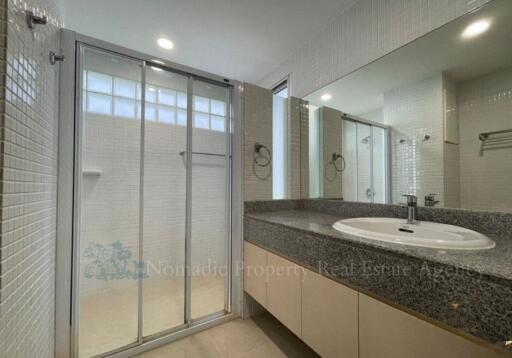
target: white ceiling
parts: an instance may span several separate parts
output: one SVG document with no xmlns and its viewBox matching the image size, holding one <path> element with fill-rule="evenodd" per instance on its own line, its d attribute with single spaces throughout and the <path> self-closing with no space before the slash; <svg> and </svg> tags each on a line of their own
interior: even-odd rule
<svg viewBox="0 0 512 358">
<path fill-rule="evenodd" d="M 400 88 L 445 72 L 454 81 L 466 81 L 512 65 L 512 2 L 507 0 L 493 1 L 479 10 L 452 22 L 368 65 L 355 72 L 344 77 L 309 95 L 305 99 L 316 106 L 326 106 L 337 109 L 349 114 L 358 115 L 383 107 L 383 94 L 390 90 Z M 471 39 L 462 39 L 461 35 L 465 28 L 474 21 L 487 18 L 492 24 L 490 30 L 481 36 Z M 332 94 L 332 99 L 326 102 L 321 101 L 321 96 L 326 93 Z"/>
<path fill-rule="evenodd" d="M 256 82 L 266 75 L 292 54 L 294 49 L 318 35 L 322 29 L 353 3 L 353 0 L 145 0 L 65 0 L 65 27 L 90 36 L 149 54 L 161 58 L 233 79 L 251 82 Z M 160 37 L 167 37 L 175 43 L 175 49 L 168 51 L 159 48 L 155 40 Z"/>
</svg>

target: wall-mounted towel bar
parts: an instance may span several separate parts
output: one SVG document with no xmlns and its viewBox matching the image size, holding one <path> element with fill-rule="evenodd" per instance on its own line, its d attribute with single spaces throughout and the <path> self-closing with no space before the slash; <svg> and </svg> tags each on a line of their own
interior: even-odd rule
<svg viewBox="0 0 512 358">
<path fill-rule="evenodd" d="M 484 142 L 487 141 L 492 141 L 511 140 L 512 138 L 512 129 L 507 129 L 509 130 L 504 130 L 496 131 L 481 133 L 479 135 L 479 139 Z M 500 136 L 496 138 L 492 138 L 492 136 L 497 135 L 501 135 L 504 134 L 509 134 L 507 135 Z"/>
<path fill-rule="evenodd" d="M 212 153 L 202 152 L 192 152 L 192 154 L 197 155 L 213 156 L 220 157 L 224 157 L 227 155 L 223 154 Z M 178 153 L 182 156 L 184 156 L 186 153 L 186 151 L 181 151 Z"/>
</svg>

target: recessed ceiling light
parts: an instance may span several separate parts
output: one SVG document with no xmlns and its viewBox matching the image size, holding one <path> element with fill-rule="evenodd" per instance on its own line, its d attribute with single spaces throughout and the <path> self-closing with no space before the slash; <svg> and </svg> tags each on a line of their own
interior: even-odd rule
<svg viewBox="0 0 512 358">
<path fill-rule="evenodd" d="M 165 62 L 157 59 L 153 59 L 152 62 L 163 65 L 165 65 Z"/>
<path fill-rule="evenodd" d="M 158 45 L 163 48 L 168 50 L 173 48 L 174 46 L 173 42 L 168 39 L 164 38 L 159 38 L 157 41 Z"/>
<path fill-rule="evenodd" d="M 467 39 L 475 37 L 487 31 L 490 27 L 490 22 L 486 20 L 478 20 L 469 25 L 464 31 L 462 35 L 463 38 Z"/>
<path fill-rule="evenodd" d="M 329 101 L 332 97 L 332 95 L 327 93 L 328 94 L 324 94 L 321 96 L 321 100 L 324 101 Z"/>
</svg>

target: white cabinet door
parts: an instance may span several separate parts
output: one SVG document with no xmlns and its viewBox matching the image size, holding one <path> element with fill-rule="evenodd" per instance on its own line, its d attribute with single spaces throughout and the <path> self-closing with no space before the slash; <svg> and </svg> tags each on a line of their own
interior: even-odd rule
<svg viewBox="0 0 512 358">
<path fill-rule="evenodd" d="M 302 285 L 302 339 L 312 348 L 324 358 L 358 358 L 358 293 L 334 281 L 312 272 L 306 269 Z"/>
<path fill-rule="evenodd" d="M 443 329 L 362 294 L 359 294 L 359 320 L 360 358 L 433 358 L 494 358 L 501 357 L 497 353 Z"/>
<path fill-rule="evenodd" d="M 260 248 L 250 243 L 246 242 L 244 244 L 244 290 L 260 304 L 266 308 L 267 306 L 267 280 L 266 276 L 267 264 L 267 251 Z"/>
<path fill-rule="evenodd" d="M 268 274 L 267 295 L 268 311 L 295 334 L 299 337 L 301 336 L 301 284 L 303 268 L 289 261 L 268 252 Z"/>
</svg>

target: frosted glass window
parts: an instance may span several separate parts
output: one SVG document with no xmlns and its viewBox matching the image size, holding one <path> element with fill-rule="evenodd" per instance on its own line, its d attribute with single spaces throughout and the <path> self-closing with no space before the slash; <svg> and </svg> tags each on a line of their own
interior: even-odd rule
<svg viewBox="0 0 512 358">
<path fill-rule="evenodd" d="M 163 106 L 159 106 L 158 111 L 158 116 L 159 122 L 170 123 L 174 124 L 176 119 L 176 111 L 172 108 Z"/>
<path fill-rule="evenodd" d="M 178 109 L 177 112 L 177 119 L 176 123 L 179 125 L 186 126 L 187 124 L 187 112 L 186 110 Z"/>
<path fill-rule="evenodd" d="M 211 113 L 215 115 L 221 116 L 225 116 L 226 112 L 226 106 L 224 101 L 212 100 L 211 101 Z"/>
<path fill-rule="evenodd" d="M 151 86 L 146 86 L 146 95 L 145 99 L 147 102 L 156 103 L 157 99 L 157 90 L 155 87 Z"/>
<path fill-rule="evenodd" d="M 209 99 L 204 97 L 196 96 L 194 96 L 194 110 L 196 111 L 205 112 L 209 112 Z"/>
<path fill-rule="evenodd" d="M 95 93 L 87 92 L 87 111 L 90 112 L 111 115 L 112 111 L 112 97 L 109 95 L 104 95 Z"/>
<path fill-rule="evenodd" d="M 196 112 L 194 112 L 194 127 L 199 128 L 208 129 L 209 127 L 209 115 L 204 113 Z"/>
<path fill-rule="evenodd" d="M 187 94 L 182 92 L 178 92 L 177 95 L 177 106 L 181 108 L 187 108 Z"/>
<path fill-rule="evenodd" d="M 108 75 L 89 71 L 87 78 L 87 87 L 88 91 L 92 91 L 102 93 L 108 94 L 112 94 L 112 77 Z"/>
<path fill-rule="evenodd" d="M 114 95 L 119 96 L 131 98 L 135 98 L 136 94 L 136 82 L 128 80 L 118 78 L 114 78 Z"/>
<path fill-rule="evenodd" d="M 212 115 L 211 118 L 211 129 L 217 131 L 221 131 L 222 133 L 225 129 L 225 117 L 220 116 L 216 116 Z"/>
<path fill-rule="evenodd" d="M 145 120 L 152 121 L 156 121 L 157 117 L 157 109 L 155 105 L 147 104 L 146 103 L 145 110 Z"/>
<path fill-rule="evenodd" d="M 124 117 L 134 118 L 135 116 L 135 101 L 131 99 L 116 97 L 114 99 L 114 114 L 115 116 Z"/>
<path fill-rule="evenodd" d="M 159 89 L 158 101 L 160 105 L 161 104 L 162 104 L 170 106 L 176 106 L 176 92 L 172 90 L 164 89 Z"/>
<path fill-rule="evenodd" d="M 157 110 L 156 106 L 152 104 L 146 103 L 145 108 L 145 120 L 148 121 L 156 121 L 157 117 Z M 141 112 L 140 102 L 138 102 L 137 105 L 137 118 L 140 118 Z"/>
</svg>

